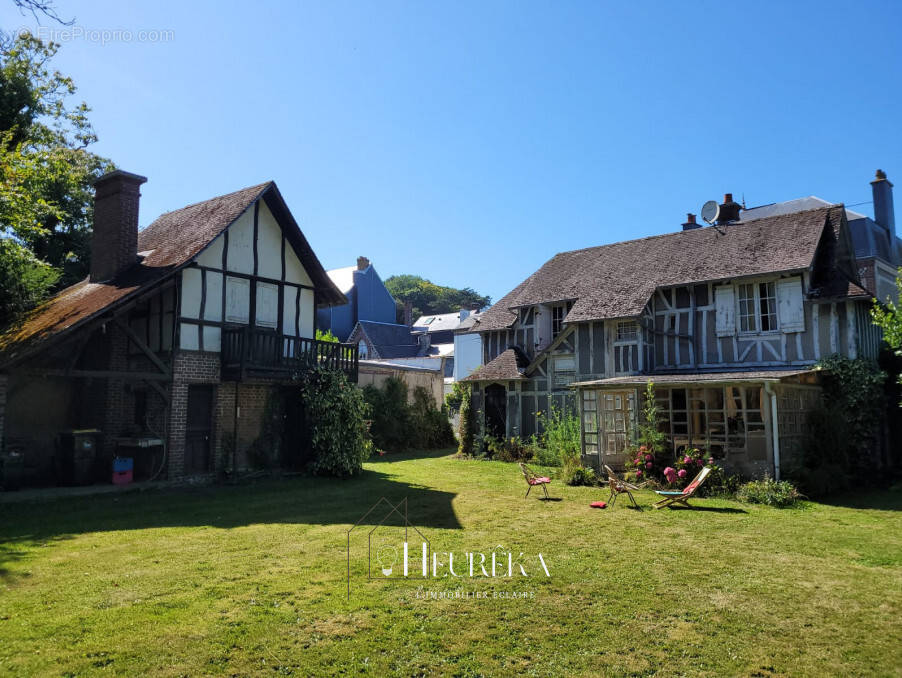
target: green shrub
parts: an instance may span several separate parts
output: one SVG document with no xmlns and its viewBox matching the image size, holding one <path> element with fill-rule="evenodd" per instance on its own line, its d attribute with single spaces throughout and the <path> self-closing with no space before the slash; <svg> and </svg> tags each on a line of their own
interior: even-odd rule
<svg viewBox="0 0 902 678">
<path fill-rule="evenodd" d="M 312 456 L 309 468 L 313 473 L 342 476 L 355 474 L 361 471 L 363 462 L 372 452 L 372 444 L 367 433 L 366 420 L 369 412 L 361 391 L 340 371 L 317 367 L 305 374 L 299 389 L 299 395 L 302 399 Z"/>
<path fill-rule="evenodd" d="M 736 495 L 739 500 L 754 504 L 763 504 L 776 507 L 784 507 L 791 506 L 802 497 L 794 485 L 787 480 L 777 481 L 768 476 L 761 480 L 757 480 L 746 483 L 739 488 Z"/>
<path fill-rule="evenodd" d="M 562 466 L 563 460 L 560 455 L 560 450 L 557 448 L 550 448 L 545 446 L 540 443 L 538 437 L 534 436 L 529 443 L 534 452 L 534 458 L 537 463 L 543 466 L 556 467 Z"/>
<path fill-rule="evenodd" d="M 567 411 L 552 406 L 549 417 L 539 411 L 537 418 L 539 423 L 543 430 L 541 435 L 533 437 L 532 444 L 536 449 L 536 455 L 540 464 L 548 466 L 562 466 L 566 459 L 574 457 L 578 459 L 581 453 L 580 442 L 580 430 L 578 417 Z"/>
<path fill-rule="evenodd" d="M 368 384 L 363 390 L 364 399 L 370 407 L 372 420 L 370 430 L 375 446 L 381 450 L 397 452 L 410 449 L 412 440 L 409 408 L 407 404 L 407 386 L 397 377 L 389 377 L 380 388 Z"/>
<path fill-rule="evenodd" d="M 593 470 L 582 466 L 579 455 L 568 457 L 565 459 L 561 475 L 565 484 L 573 486 L 592 486 L 597 483 L 597 479 Z"/>
<path fill-rule="evenodd" d="M 491 436 L 487 436 L 484 441 L 486 452 L 485 457 L 490 459 L 507 462 L 521 462 L 530 461 L 533 457 L 533 450 L 528 444 L 524 444 L 521 440 L 515 437 L 508 439 L 504 439 Z"/>
<path fill-rule="evenodd" d="M 717 466 L 713 466 L 712 471 L 705 483 L 698 490 L 699 496 L 704 497 L 718 496 L 734 498 L 744 480 L 740 474 L 727 474 L 722 467 Z"/>
<path fill-rule="evenodd" d="M 452 390 L 445 395 L 444 403 L 449 413 L 454 414 L 460 410 L 463 402 L 464 394 L 469 392 L 470 390 L 469 386 L 461 382 L 454 382 L 452 385 Z"/>
<path fill-rule="evenodd" d="M 474 439 L 476 426 L 475 425 L 475 414 L 472 408 L 471 389 L 467 387 L 462 390 L 458 428 L 458 454 L 467 457 L 473 456 L 475 452 Z"/>
<path fill-rule="evenodd" d="M 417 446 L 427 449 L 435 449 L 452 445 L 455 441 L 451 424 L 445 413 L 437 408 L 431 395 L 425 388 L 419 386 L 414 389 L 413 396 L 413 403 L 410 407 L 410 420 L 413 438 Z"/>
<path fill-rule="evenodd" d="M 389 377 L 380 389 L 370 384 L 363 389 L 364 397 L 371 409 L 372 420 L 370 430 L 374 443 L 378 449 L 395 452 L 416 448 L 423 449 L 433 449 L 454 444 L 454 437 L 452 427 L 445 414 L 437 408 L 429 392 L 421 387 L 414 388 L 413 403 L 408 404 L 407 388 L 403 381 L 395 377 Z"/>
</svg>

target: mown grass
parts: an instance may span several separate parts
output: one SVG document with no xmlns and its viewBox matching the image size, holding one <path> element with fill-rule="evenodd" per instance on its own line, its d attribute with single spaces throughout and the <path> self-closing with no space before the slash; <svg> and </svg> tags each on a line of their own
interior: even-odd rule
<svg viewBox="0 0 902 678">
<path fill-rule="evenodd" d="M 108 495 L 31 504 L 0 505 L 0 675 L 457 675 L 599 676 L 604 675 L 902 675 L 902 491 L 886 491 L 783 510 L 714 499 L 698 500 L 696 510 L 651 511 L 652 493 L 638 493 L 643 511 L 629 510 L 623 497 L 614 509 L 592 510 L 587 502 L 608 496 L 604 489 L 551 486 L 557 503 L 522 498 L 526 487 L 515 465 L 459 460 L 443 455 L 395 455 L 367 464 L 364 476 L 350 480 L 297 478 L 240 486 Z M 396 501 L 408 496 L 411 521 L 422 530 L 437 551 L 489 551 L 498 544 L 529 556 L 542 551 L 552 577 L 531 566 L 529 578 L 393 582 L 366 580 L 366 535 L 376 520 L 353 532 L 351 599 L 346 598 L 346 531 L 381 495 Z M 488 598 L 458 600 L 417 598 L 418 590 L 488 592 Z M 531 593 L 527 599 L 492 598 L 493 591 Z"/>
</svg>

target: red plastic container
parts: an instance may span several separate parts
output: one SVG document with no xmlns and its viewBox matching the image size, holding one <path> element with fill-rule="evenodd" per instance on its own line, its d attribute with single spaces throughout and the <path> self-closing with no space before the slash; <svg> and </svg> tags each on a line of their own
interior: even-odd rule
<svg viewBox="0 0 902 678">
<path fill-rule="evenodd" d="M 113 472 L 112 477 L 112 483 L 116 485 L 125 485 L 129 484 L 133 482 L 133 473 L 132 469 L 127 471 Z"/>
</svg>

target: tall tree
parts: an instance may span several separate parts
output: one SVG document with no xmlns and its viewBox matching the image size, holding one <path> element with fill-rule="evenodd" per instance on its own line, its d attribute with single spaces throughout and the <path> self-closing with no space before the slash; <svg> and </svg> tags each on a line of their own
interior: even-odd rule
<svg viewBox="0 0 902 678">
<path fill-rule="evenodd" d="M 414 319 L 423 315 L 449 313 L 460 309 L 477 310 L 491 305 L 491 297 L 481 295 L 469 287 L 460 289 L 438 285 L 417 275 L 403 274 L 389 277 L 385 282 L 385 286 L 398 303 L 398 321 L 403 322 L 404 306 L 406 302 L 412 303 Z"/>
<path fill-rule="evenodd" d="M 54 43 L 46 43 L 26 32 L 14 36 L 0 35 L 0 242 L 0 295 L 11 297 L 0 308 L 0 327 L 8 324 L 16 314 L 27 309 L 55 289 L 84 278 L 89 268 L 93 180 L 114 167 L 111 162 L 87 150 L 97 139 L 88 117 L 89 109 L 84 102 L 69 106 L 69 99 L 77 92 L 73 81 L 48 65 L 60 47 Z"/>
</svg>

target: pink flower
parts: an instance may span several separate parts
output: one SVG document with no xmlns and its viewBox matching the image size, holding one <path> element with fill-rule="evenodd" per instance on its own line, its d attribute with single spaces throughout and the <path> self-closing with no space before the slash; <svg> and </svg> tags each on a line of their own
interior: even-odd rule
<svg viewBox="0 0 902 678">
<path fill-rule="evenodd" d="M 676 481 L 677 475 L 676 471 L 671 467 L 666 467 L 663 472 L 668 482 L 668 483 L 672 483 Z"/>
<path fill-rule="evenodd" d="M 677 474 L 680 478 L 685 478 L 687 474 L 687 471 L 684 469 L 680 469 Z"/>
<path fill-rule="evenodd" d="M 653 466 L 652 462 L 647 462 L 645 465 L 646 469 L 651 469 Z"/>
<path fill-rule="evenodd" d="M 713 464 L 714 462 L 713 456 L 711 459 L 710 457 L 707 461 L 708 464 Z"/>
<path fill-rule="evenodd" d="M 652 461 L 653 458 L 652 455 L 648 454 L 645 455 L 645 460 L 648 461 Z"/>
<path fill-rule="evenodd" d="M 643 474 L 641 470 L 637 470 L 636 472 L 636 476 L 638 477 L 642 477 L 642 473 Z"/>
<path fill-rule="evenodd" d="M 647 450 L 647 446 L 643 445 L 642 445 L 639 447 L 639 451 L 642 452 L 646 452 Z"/>
<path fill-rule="evenodd" d="M 691 463 L 692 460 L 690 456 L 686 455 L 688 456 L 684 456 L 684 463 L 687 464 Z"/>
</svg>

